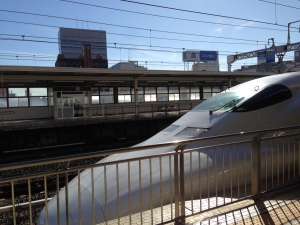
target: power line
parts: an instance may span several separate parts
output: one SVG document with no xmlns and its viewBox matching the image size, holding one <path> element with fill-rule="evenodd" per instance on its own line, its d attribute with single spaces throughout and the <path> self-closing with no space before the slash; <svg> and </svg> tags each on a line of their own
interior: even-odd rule
<svg viewBox="0 0 300 225">
<path fill-rule="evenodd" d="M 128 13 L 132 13 L 136 14 L 149 16 L 163 18 L 178 20 L 191 22 L 204 23 L 221 25 L 237 27 L 239 27 L 242 25 L 235 24 L 223 23 L 198 20 L 183 18 L 174 17 L 149 13 L 140 12 L 129 10 L 120 9 L 116 8 L 108 7 L 97 5 L 85 3 L 78 2 L 74 1 L 66 0 L 59 0 L 61 1 L 76 4 L 87 6 L 95 7 L 100 8 L 111 10 L 124 12 Z M 243 25 L 243 27 L 251 28 L 255 29 L 272 30 L 286 32 L 286 30 L 271 28 L 264 28 L 255 26 Z"/>
<path fill-rule="evenodd" d="M 253 44 L 249 43 L 223 42 L 210 41 L 206 41 L 200 40 L 202 41 L 196 40 L 181 39 L 169 38 L 164 38 L 152 36 L 151 38 L 154 39 L 160 40 L 177 41 L 188 42 L 203 43 L 203 42 L 215 44 L 220 44 L 239 45 L 258 45 L 254 43 Z M 53 39 L 57 40 L 57 38 L 46 37 L 42 36 L 23 35 L 17 34 L 1 34 L 0 32 L 0 35 L 12 37 L 20 37 L 20 36 L 24 37 L 37 38 L 41 38 L 53 40 Z M 126 36 L 131 37 L 135 37 L 149 39 L 149 37 L 148 36 L 138 35 L 123 34 L 119 33 L 106 32 L 106 34 L 115 35 Z M 164 47 L 160 46 L 163 48 L 175 48 L 173 47 Z M 94 39 L 96 38 L 92 37 L 90 37 Z M 181 48 L 176 48 L 179 49 L 183 49 Z M 263 46 L 265 45 L 261 44 L 259 45 L 263 45 Z M 40 25 L 39 23 L 38 25 Z M 47 26 L 46 24 L 45 26 Z M 76 37 L 75 35 L 74 37 Z M 154 47 L 153 45 L 152 47 Z"/>
<path fill-rule="evenodd" d="M 146 45 L 139 45 L 120 43 L 112 43 L 108 42 L 107 45 L 108 46 L 94 44 L 91 46 L 98 47 L 104 47 L 114 49 L 123 49 L 128 50 L 145 51 L 160 52 L 177 53 L 182 53 L 182 48 L 172 48 L 175 50 L 168 50 L 169 49 L 173 49 L 169 47 L 155 46 L 150 47 Z M 19 38 L 0 38 L 0 40 L 7 41 L 11 41 L 30 42 L 44 43 L 53 44 L 57 44 L 60 42 L 56 41 L 37 40 L 35 39 L 27 39 L 27 37 L 21 34 Z M 71 43 L 70 46 L 78 45 L 78 46 L 82 47 L 82 45 L 81 44 Z M 152 47 L 161 48 L 167 48 L 167 51 L 166 49 L 156 49 Z M 133 46 L 137 48 L 129 47 L 122 47 L 124 46 Z M 120 48 L 119 46 L 120 44 Z"/>
<path fill-rule="evenodd" d="M 164 33 L 171 34 L 182 35 L 200 37 L 206 37 L 220 39 L 234 40 L 241 41 L 257 42 L 257 40 L 242 39 L 238 38 L 222 37 L 210 35 L 204 35 L 188 33 L 161 30 L 155 29 L 151 29 L 152 32 Z M 23 12 L 8 10 L 1 10 L 0 8 L 0 11 L 12 13 L 23 14 L 52 18 L 59 19 L 69 20 L 74 21 L 78 21 L 77 19 L 50 15 L 33 13 Z M 91 21 L 90 20 L 86 20 L 86 22 L 103 25 L 110 26 L 125 28 L 138 30 L 149 31 L 150 31 L 150 29 L 138 27 L 120 25 L 107 23 Z M 45 26 L 46 25 L 30 23 L 14 21 L 6 20 L 0 20 L 0 21 L 9 22 L 21 23 L 35 25 Z M 59 26 L 54 26 L 48 25 L 46 26 L 53 27 L 57 27 Z M 264 43 L 267 41 L 258 41 Z"/>
<path fill-rule="evenodd" d="M 300 8 L 298 7 L 291 6 L 282 4 L 276 2 L 276 3 L 265 0 L 257 0 L 259 1 L 267 3 L 281 6 L 295 9 L 299 10 Z"/>
<path fill-rule="evenodd" d="M 92 44 L 92 46 L 97 47 L 105 47 L 113 49 L 124 49 L 128 50 L 147 51 L 166 52 L 177 53 L 181 53 L 185 49 L 183 48 L 164 46 L 158 46 L 152 45 L 151 47 L 147 45 L 138 44 L 134 44 L 111 42 L 106 42 L 108 46 L 101 44 Z M 59 43 L 56 38 L 47 37 L 41 36 L 35 36 L 20 34 L 0 34 L 0 36 L 4 36 L 5 37 L 0 37 L 0 40 L 13 41 L 19 41 L 43 43 L 54 44 L 59 44 Z M 236 54 L 236 52 L 224 51 L 218 51 L 220 56 L 221 55 L 228 55 L 226 54 L 221 54 L 221 52 L 225 52 L 229 54 Z M 78 43 L 70 43 L 69 45 L 72 46 L 77 45 L 81 47 L 82 47 L 82 45 Z M 134 46 L 132 47 L 121 47 L 123 46 Z M 132 48 L 134 47 L 144 47 L 142 48 Z M 162 48 L 160 49 L 154 49 L 156 48 Z M 68 43 L 63 44 L 68 45 Z M 33 38 L 34 39 L 29 39 L 29 38 Z M 45 39 L 47 40 L 42 40 Z M 54 40 L 56 41 L 51 41 Z M 163 49 L 165 50 L 160 50 Z"/>
<path fill-rule="evenodd" d="M 166 51 L 168 50 L 154 49 L 155 48 L 159 48 L 172 49 L 176 50 L 179 49 L 183 49 L 181 48 L 177 48 L 162 46 L 151 46 L 151 48 L 149 48 L 149 46 L 143 45 L 138 45 L 119 43 L 107 43 L 112 46 L 108 46 L 108 48 L 115 48 L 117 47 L 112 45 L 116 44 L 121 45 L 121 46 L 116 48 L 118 49 L 134 50 L 141 51 L 150 51 L 165 52 L 180 53 L 183 51 L 170 51 L 172 50 Z M 198 36 L 214 38 L 218 38 L 236 40 L 240 40 L 252 42 L 255 42 L 255 46 L 258 41 L 257 40 L 249 40 L 245 39 L 229 38 L 223 37 L 192 34 L 176 32 L 169 31 L 155 30 L 151 29 L 150 31 L 163 32 L 164 33 L 173 34 L 177 34 L 193 36 Z M 8 10 L 0 10 L 1 11 L 3 11 L 11 13 L 20 13 L 24 14 L 37 16 L 41 16 L 58 19 L 75 20 L 77 21 L 77 19 L 70 18 L 50 15 L 32 13 L 24 12 L 20 12 Z M 39 38 L 41 37 L 33 36 L 27 36 L 23 35 L 24 37 L 14 40 L 21 41 L 27 41 L 45 43 L 58 43 L 57 41 L 55 42 L 48 41 L 42 40 L 35 40 L 35 38 Z M 87 21 L 87 22 L 112 26 L 134 29 L 138 29 L 146 31 L 150 30 L 148 29 L 137 27 L 124 26 L 120 25 L 103 23 L 91 21 Z M 44 26 L 58 28 L 58 26 L 31 23 L 15 21 L 4 20 L 0 20 L 0 21 L 7 22 L 25 24 L 36 25 L 46 27 Z M 226 42 L 213 42 L 209 41 L 209 43 L 220 43 L 224 44 Z M 123 46 L 133 46 L 138 48 L 122 47 Z M 168 39 L 166 37 L 165 40 L 181 40 L 179 39 Z M 125 34 L 119 34 L 113 33 L 111 34 L 118 35 L 127 35 Z M 5 38 L 2 40 L 12 40 L 14 39 Z M 155 38 L 151 33 L 151 38 Z M 149 40 L 149 37 L 143 36 L 143 38 L 148 38 Z M 156 37 L 158 39 L 163 39 L 165 38 L 160 38 Z M 27 37 L 31 38 L 33 39 L 27 39 Z M 47 38 L 48 37 L 44 37 L 46 40 Z M 48 38 L 50 41 L 51 39 L 52 38 Z M 196 42 L 201 42 L 199 41 L 193 41 Z M 182 40 L 180 41 L 184 41 L 186 40 Z M 144 48 L 144 47 L 148 47 L 148 48 Z M 23 39 L 25 38 L 26 40 Z"/>
<path fill-rule="evenodd" d="M 286 25 L 275 24 L 270 22 L 256 20 L 248 19 L 237 17 L 228 16 L 217 14 L 208 13 L 196 11 L 190 10 L 182 9 L 171 7 L 164 6 L 160 5 L 156 5 L 152 4 L 139 2 L 128 0 L 121 0 L 119 1 L 130 3 L 143 5 L 152 7 L 161 8 L 165 9 L 178 11 L 191 13 L 198 14 L 206 15 L 211 16 L 224 18 L 237 20 L 241 20 L 249 22 L 262 23 L 260 24 L 274 25 L 284 27 L 286 27 Z"/>
</svg>

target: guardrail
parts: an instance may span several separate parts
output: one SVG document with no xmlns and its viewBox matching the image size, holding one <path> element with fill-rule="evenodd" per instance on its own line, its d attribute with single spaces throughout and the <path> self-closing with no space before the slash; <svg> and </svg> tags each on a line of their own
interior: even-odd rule
<svg viewBox="0 0 300 225">
<path fill-rule="evenodd" d="M 172 222 L 183 225 L 189 217 L 202 213 L 220 206 L 230 204 L 248 198 L 259 198 L 262 194 L 299 181 L 300 171 L 299 165 L 300 159 L 300 148 L 299 143 L 300 127 L 288 127 L 277 129 L 257 131 L 184 141 L 175 143 L 168 143 L 113 150 L 102 153 L 93 153 L 14 164 L 0 165 L 0 189 L 7 194 L 0 202 L 4 208 L 0 208 L 0 223 L 6 224 L 35 223 L 38 215 L 45 220 L 43 224 L 73 224 L 74 220 L 78 224 L 119 224 L 135 222 L 139 224 L 164 224 Z M 94 164 L 99 158 L 114 154 L 129 153 L 137 154 L 135 158 L 126 158 L 116 161 Z M 78 177 L 73 180 L 73 184 L 62 189 L 71 179 L 70 175 Z M 160 149 L 170 149 L 161 154 Z M 55 194 L 60 201 L 56 201 Z M 43 206 L 45 210 L 40 214 Z"/>
<path fill-rule="evenodd" d="M 105 105 L 89 107 L 84 108 L 84 114 L 86 117 L 107 118 L 111 116 L 119 116 L 122 118 L 126 118 L 131 116 L 138 117 L 145 117 L 166 116 L 171 113 L 175 115 L 181 116 L 182 115 L 189 110 L 190 110 L 199 104 L 199 101 L 194 103 L 176 103 L 170 104 L 172 103 L 160 104 L 145 104 L 134 106 L 136 105 L 122 105 L 120 104 L 116 106 L 109 105 Z"/>
<path fill-rule="evenodd" d="M 13 111 L 0 111 L 0 116 L 2 116 L 1 120 L 1 124 L 2 128 L 4 125 L 4 121 L 3 116 L 12 115 L 16 113 Z M 10 122 L 8 121 L 6 120 L 6 122 Z"/>
</svg>

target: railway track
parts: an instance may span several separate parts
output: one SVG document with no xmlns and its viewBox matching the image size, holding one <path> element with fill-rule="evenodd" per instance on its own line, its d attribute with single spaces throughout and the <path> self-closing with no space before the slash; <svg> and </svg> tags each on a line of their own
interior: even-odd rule
<svg viewBox="0 0 300 225">
<path fill-rule="evenodd" d="M 55 177 L 47 177 L 46 183 L 44 179 L 35 179 L 30 181 L 30 185 L 31 189 L 30 191 L 30 195 L 35 195 L 40 193 L 46 190 L 50 192 L 56 191 L 57 187 L 57 178 Z M 17 198 L 21 196 L 28 196 L 29 199 L 29 185 L 27 180 L 23 180 L 25 181 L 23 182 L 14 183 L 14 197 Z M 11 185 L 4 185 L 0 186 L 0 199 L 11 199 L 13 195 L 12 194 L 12 189 Z M 60 175 L 58 179 L 59 187 L 60 188 L 64 187 L 66 185 L 65 180 L 66 182 L 66 178 L 64 175 Z M 68 174 L 68 180 L 70 180 L 77 176 L 77 173 L 72 173 Z M 47 186 L 47 188 L 45 188 L 45 187 L 45 182 Z"/>
<path fill-rule="evenodd" d="M 23 149 L 19 149 L 7 151 L 4 151 L 0 156 L 0 164 L 13 163 L 18 162 L 22 162 L 35 159 L 43 159 L 53 157 L 57 157 L 76 154 L 92 152 L 99 151 L 104 151 L 110 149 L 118 148 L 122 148 L 132 146 L 143 141 L 143 140 L 139 139 L 129 140 L 125 139 L 121 139 L 112 143 L 107 143 L 103 144 L 95 143 L 90 143 L 82 142 L 59 145 L 40 147 L 36 147 Z"/>
</svg>

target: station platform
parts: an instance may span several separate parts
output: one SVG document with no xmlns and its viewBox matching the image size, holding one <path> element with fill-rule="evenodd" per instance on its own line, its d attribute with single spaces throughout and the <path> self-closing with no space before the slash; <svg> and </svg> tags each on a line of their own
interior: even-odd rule
<svg viewBox="0 0 300 225">
<path fill-rule="evenodd" d="M 300 183 L 298 184 L 279 189 L 270 193 L 262 194 L 261 198 L 257 199 L 250 198 L 231 203 L 234 199 L 227 198 L 225 199 L 221 197 L 215 198 L 187 201 L 185 203 L 185 213 L 186 217 L 184 225 L 233 225 L 258 224 L 267 225 L 300 224 L 300 191 L 299 193 Z M 153 224 L 161 224 L 174 225 L 174 222 L 167 223 L 163 223 L 160 221 L 167 221 L 173 219 L 169 216 L 175 212 L 174 205 L 168 205 L 163 207 L 163 211 L 159 208 L 145 211 L 130 216 L 123 217 L 118 220 L 113 220 L 108 222 L 109 225 L 118 224 L 126 225 Z M 199 211 L 201 203 L 202 211 L 199 215 L 191 210 Z M 108 223 L 101 223 L 97 225 L 104 225 Z M 209 207 L 216 207 L 213 209 L 209 209 Z M 214 206 L 219 205 L 219 207 Z"/>
</svg>

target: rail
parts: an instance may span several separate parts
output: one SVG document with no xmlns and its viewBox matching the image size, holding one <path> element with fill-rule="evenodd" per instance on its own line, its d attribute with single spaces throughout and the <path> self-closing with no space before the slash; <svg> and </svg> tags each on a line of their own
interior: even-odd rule
<svg viewBox="0 0 300 225">
<path fill-rule="evenodd" d="M 123 119 L 131 116 L 136 117 L 148 117 L 167 116 L 170 114 L 181 116 L 182 115 L 196 106 L 200 103 L 198 102 L 180 103 L 176 103 L 154 104 L 141 104 L 136 106 L 134 105 L 122 105 L 120 104 L 116 106 L 114 105 L 105 105 L 88 107 L 84 108 L 84 114 L 86 117 L 99 118 L 104 118 L 114 117 L 118 116 Z"/>
<path fill-rule="evenodd" d="M 144 103 L 136 106 L 131 104 L 127 105 L 117 104 L 105 104 L 97 106 L 85 107 L 83 110 L 83 116 L 77 117 L 73 117 L 54 119 L 26 119 L 21 120 L 16 118 L 15 120 L 13 116 L 9 117 L 2 117 L 2 125 L 0 129 L 13 129 L 25 127 L 37 128 L 44 127 L 48 125 L 52 126 L 64 124 L 75 124 L 89 122 L 96 122 L 96 123 L 104 121 L 119 120 L 143 119 L 156 118 L 177 117 L 181 116 L 199 104 L 199 101 L 195 101 L 193 102 L 188 102 L 184 103 L 180 102 L 169 104 L 171 103 L 160 104 Z M 9 115 L 18 114 L 13 111 L 0 111 L 0 115 Z"/>
<path fill-rule="evenodd" d="M 2 116 L 1 120 L 1 124 L 2 128 L 4 126 L 4 120 L 3 115 L 4 116 L 15 114 L 15 112 L 13 111 L 0 111 L 0 116 Z M 5 120 L 6 122 L 10 122 L 7 120 Z"/>
<path fill-rule="evenodd" d="M 18 224 L 22 223 L 35 224 L 38 216 L 46 221 L 42 224 L 73 224 L 72 221 L 76 221 L 80 224 L 129 224 L 133 223 L 142 224 L 165 224 L 169 223 L 184 224 L 188 218 L 218 207 L 234 203 L 249 198 L 259 198 L 262 194 L 294 183 L 299 182 L 300 170 L 299 166 L 300 158 L 300 126 L 268 130 L 254 131 L 207 138 L 203 138 L 184 141 L 112 150 L 100 153 L 98 152 L 44 160 L 26 162 L 19 164 L 0 165 L 0 190 L 7 190 L 1 193 L 7 195 L 0 200 L 0 224 Z M 136 158 L 124 158 L 118 161 L 93 163 L 101 158 L 110 155 L 130 152 L 136 154 Z M 72 178 L 77 176 L 72 185 L 62 189 Z M 163 153 L 159 153 L 161 149 L 170 148 Z M 146 153 L 141 157 L 140 152 Z"/>
</svg>

